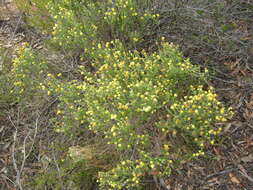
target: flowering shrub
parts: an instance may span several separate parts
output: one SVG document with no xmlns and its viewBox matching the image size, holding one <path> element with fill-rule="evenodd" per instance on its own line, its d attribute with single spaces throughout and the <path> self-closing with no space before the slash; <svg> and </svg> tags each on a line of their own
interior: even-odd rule
<svg viewBox="0 0 253 190">
<path fill-rule="evenodd" d="M 71 0 L 67 1 L 56 1 L 58 2 L 51 1 L 47 6 L 55 24 L 54 23 L 52 34 L 54 42 L 64 48 L 71 50 L 83 49 L 96 44 L 101 41 L 109 41 L 113 39 L 120 39 L 129 44 L 133 44 L 134 42 L 141 41 L 144 35 L 147 35 L 147 26 L 152 23 L 154 23 L 156 19 L 159 15 L 150 13 L 149 6 L 152 1 L 150 0 L 143 0 L 139 1 L 135 0 L 129 0 L 125 1 L 121 0 L 112 1 L 108 0 L 104 1 L 80 1 Z"/>
<path fill-rule="evenodd" d="M 57 128 L 58 131 L 68 131 L 73 127 L 85 126 L 96 134 L 104 136 L 109 145 L 115 146 L 121 154 L 121 161 L 116 167 L 104 172 L 100 172 L 98 181 L 102 189 L 134 189 L 140 187 L 141 180 L 147 176 L 169 176 L 170 170 L 182 162 L 204 154 L 204 145 L 208 143 L 213 144 L 215 139 L 214 137 L 221 132 L 221 128 L 215 128 L 215 123 L 224 121 L 231 116 L 231 110 L 225 109 L 217 99 L 212 88 L 206 89 L 203 86 L 208 71 L 201 73 L 199 67 L 192 65 L 187 59 L 183 59 L 176 47 L 167 43 L 163 43 L 159 51 L 151 54 L 146 52 L 127 51 L 118 40 L 100 44 L 90 50 L 90 54 L 92 58 L 92 66 L 94 71 L 90 72 L 80 66 L 80 71 L 83 76 L 83 81 L 73 81 L 63 84 L 51 81 L 48 85 L 53 91 L 59 95 L 60 102 L 57 113 L 60 123 Z"/>
<path fill-rule="evenodd" d="M 11 77 L 11 81 L 13 85 L 13 89 L 11 90 L 11 94 L 16 96 L 18 99 L 18 101 L 25 100 L 35 97 L 40 95 L 39 94 L 40 89 L 39 87 L 44 78 L 48 68 L 46 61 L 39 57 L 34 51 L 27 47 L 28 45 L 29 44 L 24 44 L 24 46 L 19 48 L 17 51 L 17 56 L 13 61 L 12 69 L 11 69 L 10 73 Z"/>
</svg>

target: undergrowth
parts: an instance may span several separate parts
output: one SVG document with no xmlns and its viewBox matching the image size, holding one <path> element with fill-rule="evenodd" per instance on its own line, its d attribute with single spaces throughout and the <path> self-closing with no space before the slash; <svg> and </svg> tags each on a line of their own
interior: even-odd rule
<svg viewBox="0 0 253 190">
<path fill-rule="evenodd" d="M 27 43 L 17 50 L 17 57 L 13 60 L 11 69 L 5 79 L 10 87 L 7 93 L 13 102 L 22 105 L 32 101 L 39 102 L 43 99 L 57 98 L 57 105 L 51 109 L 55 112 L 50 117 L 50 125 L 59 135 L 63 134 L 76 140 L 72 145 L 62 145 L 67 148 L 62 155 L 55 160 L 57 167 L 52 167 L 46 171 L 35 175 L 30 184 L 31 188 L 40 189 L 60 189 L 64 188 L 91 189 L 98 187 L 102 190 L 111 189 L 146 189 L 145 179 L 165 179 L 170 177 L 171 171 L 180 168 L 182 164 L 205 155 L 205 147 L 215 144 L 222 129 L 217 123 L 224 123 L 232 117 L 232 110 L 219 102 L 213 88 L 207 85 L 209 78 L 209 71 L 191 63 L 189 59 L 184 58 L 178 47 L 168 42 L 165 38 L 159 39 L 153 27 L 158 27 L 162 22 L 166 14 L 160 14 L 155 7 L 155 1 L 150 0 L 104 1 L 87 0 L 77 1 L 72 0 L 62 1 L 42 1 L 32 0 L 32 5 L 24 0 L 16 0 L 19 7 L 28 14 L 29 23 L 41 30 L 48 36 L 49 47 L 53 54 L 59 49 L 62 54 L 66 52 L 78 57 L 71 71 L 61 72 L 62 62 L 50 63 L 50 58 L 46 57 L 42 53 L 32 50 Z M 148 47 L 141 47 L 151 36 L 155 38 L 150 52 Z M 76 143 L 83 133 L 87 134 L 85 138 Z M 1 100 L 6 99 L 6 95 L 0 96 Z M 224 25 L 223 32 L 228 30 Z"/>
</svg>

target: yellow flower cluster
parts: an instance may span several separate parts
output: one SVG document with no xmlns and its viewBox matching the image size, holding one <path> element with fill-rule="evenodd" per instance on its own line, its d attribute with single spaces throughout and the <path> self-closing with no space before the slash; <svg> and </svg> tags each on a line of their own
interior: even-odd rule
<svg viewBox="0 0 253 190">
<path fill-rule="evenodd" d="M 155 160 L 151 159 L 149 162 L 145 162 L 140 160 L 124 160 L 119 163 L 117 167 L 112 169 L 111 171 L 105 172 L 100 172 L 98 182 L 100 183 L 100 187 L 103 188 L 109 186 L 110 189 L 119 190 L 127 188 L 135 188 L 139 186 L 141 182 L 142 177 L 148 174 L 156 176 L 161 174 L 160 170 L 159 172 L 159 167 L 161 167 L 165 165 L 166 164 L 160 164 L 164 161 L 163 160 L 159 158 L 155 158 L 157 159 Z M 173 162 L 171 160 L 167 160 L 167 165 L 169 165 Z"/>
<path fill-rule="evenodd" d="M 10 92 L 18 96 L 16 97 L 22 98 L 31 96 L 31 95 L 39 90 L 39 81 L 43 79 L 43 74 L 46 70 L 47 69 L 47 65 L 45 61 L 38 58 L 33 51 L 29 48 L 28 47 L 28 43 L 24 43 L 23 46 L 17 49 L 17 56 L 13 61 L 11 72 L 10 72 L 12 80 L 10 81 L 13 83 L 14 87 Z"/>
<path fill-rule="evenodd" d="M 161 142 L 161 155 L 150 157 L 149 153 L 154 154 L 152 147 L 150 132 L 144 126 L 152 115 L 162 108 L 168 109 L 165 113 L 166 117 L 172 119 L 166 120 L 162 128 L 165 134 L 176 124 L 176 126 L 173 130 L 173 135 L 176 136 L 178 132 L 177 127 L 184 128 L 188 129 L 186 133 L 191 135 L 194 141 L 201 143 L 199 150 L 193 152 L 191 156 L 198 156 L 203 155 L 202 146 L 206 142 L 206 138 L 199 138 L 199 134 L 207 131 L 197 133 L 201 124 L 194 122 L 203 117 L 203 106 L 199 103 L 206 102 L 213 106 L 216 99 L 214 94 L 210 91 L 203 91 L 201 86 L 196 86 L 196 77 L 202 76 L 197 74 L 199 70 L 196 66 L 191 65 L 188 60 L 183 60 L 177 50 L 170 44 L 164 43 L 159 52 L 151 54 L 127 51 L 123 47 L 118 41 L 115 41 L 104 44 L 99 44 L 92 54 L 97 71 L 95 76 L 87 76 L 84 78 L 94 84 L 86 88 L 86 93 L 85 97 L 87 109 L 88 121 L 90 124 L 89 130 L 104 132 L 109 144 L 113 144 L 120 150 L 130 150 L 134 148 L 137 150 L 135 154 L 139 155 L 140 159 L 134 163 L 131 160 L 131 168 L 146 173 L 151 170 L 157 175 L 164 175 L 171 170 L 169 166 L 173 163 L 170 158 L 170 151 L 174 151 L 167 142 Z M 135 186 L 140 183 L 140 173 L 136 172 L 126 172 L 127 177 L 125 178 L 129 184 L 124 186 L 120 186 L 121 175 L 115 175 L 116 170 L 119 172 L 131 170 L 126 168 L 127 162 L 123 161 L 116 169 L 112 170 L 113 174 L 109 172 L 104 173 L 100 179 L 100 183 L 109 185 L 112 189 L 118 189 Z M 181 80 L 184 82 L 185 88 L 181 89 L 175 87 L 180 84 Z M 191 94 L 190 96 L 181 97 L 184 93 Z M 171 102 L 175 102 L 169 108 L 167 107 Z M 183 97 L 186 101 L 186 103 L 180 101 Z M 152 160 L 160 158 L 160 162 Z M 216 134 L 211 132 L 207 135 Z M 186 120 L 187 124 L 181 122 Z M 205 126 L 210 126 L 208 122 Z M 217 114 L 213 112 L 209 114 Z"/>
<path fill-rule="evenodd" d="M 89 48 L 105 39 L 101 38 L 104 36 L 104 31 L 109 30 L 115 31 L 111 39 L 124 39 L 122 38 L 130 39 L 129 43 L 134 44 L 140 42 L 142 37 L 145 33 L 146 28 L 149 23 L 156 21 L 160 14 L 151 14 L 149 8 L 146 3 L 147 0 L 130 0 L 124 1 L 120 0 L 112 1 L 108 0 L 100 2 L 80 2 L 71 0 L 69 1 L 63 1 L 55 3 L 54 2 L 50 2 L 47 7 L 54 21 L 54 25 L 52 28 L 52 35 L 54 43 L 67 49 L 84 49 Z M 142 4 L 141 8 L 138 4 Z M 108 29 L 104 28 L 108 26 Z"/>
<path fill-rule="evenodd" d="M 116 167 L 109 171 L 100 173 L 99 180 L 101 188 L 121 189 L 141 186 L 141 178 L 146 175 L 156 175 L 160 176 L 169 175 L 171 168 L 176 167 L 173 160 L 184 161 L 190 158 L 204 155 L 204 148 L 206 143 L 215 144 L 215 136 L 219 134 L 222 129 L 213 127 L 215 123 L 224 121 L 230 117 L 232 112 L 224 108 L 218 100 L 212 88 L 205 90 L 202 85 L 206 75 L 201 73 L 199 67 L 191 65 L 189 60 L 185 60 L 175 47 L 171 44 L 163 43 L 159 51 L 151 54 L 144 51 L 140 52 L 126 50 L 118 40 L 105 43 L 100 43 L 88 50 L 92 65 L 96 70 L 92 73 L 86 71 L 84 66 L 79 68 L 84 80 L 60 83 L 59 78 L 49 74 L 47 85 L 51 93 L 58 94 L 60 102 L 56 114 L 62 122 L 58 124 L 57 130 L 62 131 L 84 124 L 90 130 L 97 134 L 102 134 L 110 145 L 115 147 L 119 151 L 133 155 L 130 159 L 127 155 Z M 183 137 L 185 144 L 173 144 L 179 137 Z M 163 137 L 168 134 L 171 139 Z M 161 141 L 156 145 L 157 138 Z"/>
<path fill-rule="evenodd" d="M 203 143 L 208 143 L 214 144 L 213 137 L 217 135 L 222 131 L 222 128 L 214 129 L 214 124 L 220 122 L 224 122 L 234 114 L 230 109 L 226 110 L 217 99 L 215 93 L 211 87 L 208 91 L 204 91 L 202 86 L 195 87 L 191 86 L 191 90 L 193 91 L 193 95 L 188 96 L 184 97 L 184 103 L 175 103 L 170 106 L 170 109 L 175 113 L 177 113 L 174 118 L 175 128 L 180 128 L 185 130 L 188 135 L 190 134 L 191 138 L 193 138 L 194 142 L 200 146 L 200 148 L 203 147 Z M 192 155 L 197 156 L 204 154 L 201 151 Z"/>
</svg>

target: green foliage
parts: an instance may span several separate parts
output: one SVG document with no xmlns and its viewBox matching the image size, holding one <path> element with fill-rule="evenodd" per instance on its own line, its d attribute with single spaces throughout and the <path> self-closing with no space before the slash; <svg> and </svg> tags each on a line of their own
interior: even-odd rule
<svg viewBox="0 0 253 190">
<path fill-rule="evenodd" d="M 15 97 L 13 96 L 11 96 L 11 91 L 13 87 L 13 84 L 10 82 L 9 77 L 10 79 L 9 70 L 10 72 L 11 58 L 6 54 L 7 50 L 3 48 L 0 48 L 0 107 L 13 103 L 15 101 Z"/>
<path fill-rule="evenodd" d="M 45 189 L 45 187 L 49 189 L 59 190 L 66 187 L 70 188 L 79 189 L 92 189 L 96 183 L 95 174 L 96 174 L 98 169 L 96 167 L 88 168 L 86 163 L 84 160 L 76 162 L 74 162 L 70 159 L 69 158 L 62 161 L 58 162 L 59 171 L 55 168 L 45 173 L 37 174 L 35 178 L 30 184 L 29 186 L 36 189 L 40 190 Z"/>
<path fill-rule="evenodd" d="M 38 0 L 14 0 L 15 4 L 16 4 L 17 8 L 25 14 L 25 19 L 27 23 L 31 26 L 36 28 L 44 32 L 48 32 L 51 30 L 53 23 L 49 13 L 46 7 L 46 5 L 52 0 L 42 0 L 44 1 Z"/>
<path fill-rule="evenodd" d="M 40 90 L 39 88 L 40 84 L 44 79 L 48 68 L 47 63 L 34 52 L 29 48 L 25 48 L 29 44 L 24 44 L 24 47 L 19 48 L 17 51 L 17 58 L 14 59 L 13 62 L 12 68 L 9 74 L 11 75 L 10 80 L 14 87 L 11 91 L 11 95 L 12 95 L 17 97 L 17 101 L 25 101 L 29 100 L 30 101 L 37 96 L 40 96 Z"/>
<path fill-rule="evenodd" d="M 205 90 L 203 86 L 207 73 L 200 73 L 200 69 L 185 59 L 173 45 L 163 42 L 159 52 L 150 54 L 144 51 L 140 52 L 125 50 L 122 44 L 118 41 L 101 44 L 91 50 L 93 72 L 88 72 L 84 67 L 80 67 L 83 81 L 73 81 L 66 83 L 49 82 L 48 87 L 58 95 L 61 102 L 57 112 L 59 121 L 63 121 L 57 126 L 58 131 L 69 131 L 73 127 L 80 127 L 88 129 L 98 135 L 103 135 L 109 144 L 114 146 L 121 154 L 121 160 L 115 168 L 99 174 L 99 181 L 101 189 L 132 189 L 139 188 L 142 179 L 150 175 L 163 176 L 169 176 L 171 168 L 175 168 L 181 163 L 193 158 L 204 154 L 203 150 L 206 143 L 214 143 L 214 137 L 221 132 L 221 128 L 215 128 L 214 123 L 223 122 L 231 116 L 231 111 L 226 109 L 218 102 L 212 89 Z M 54 82 L 55 77 L 50 77 Z"/>
<path fill-rule="evenodd" d="M 0 77 L 0 82 L 1 86 L 0 91 L 0 104 L 3 105 L 8 105 L 6 104 L 12 105 L 17 103 L 21 103 L 28 104 L 28 102 L 32 102 L 37 99 L 42 97 L 43 93 L 39 88 L 40 84 L 43 80 L 48 69 L 47 64 L 37 53 L 29 48 L 27 43 L 24 43 L 22 47 L 19 48 L 11 53 L 15 54 L 15 58 L 10 59 L 9 57 L 5 58 L 5 62 L 3 65 Z"/>
<path fill-rule="evenodd" d="M 9 81 L 9 76 L 5 74 L 1 74 L 0 77 L 0 87 L 1 85 L 0 92 L 0 104 L 1 106 L 9 103 L 10 104 L 14 102 L 15 101 L 15 97 L 11 96 L 10 96 L 12 88 L 12 84 Z"/>
<path fill-rule="evenodd" d="M 25 13 L 28 24 L 47 33 L 52 37 L 46 42 L 52 47 L 66 51 L 67 50 L 69 54 L 79 55 L 83 50 L 97 45 L 99 43 L 119 39 L 123 44 L 129 48 L 135 48 L 136 44 L 143 42 L 145 38 L 151 34 L 150 26 L 158 24 L 159 13 L 157 15 L 152 7 L 155 1 L 151 0 L 130 0 L 126 1 L 118 0 L 114 1 L 108 0 L 103 1 L 91 0 L 84 0 L 80 1 L 70 0 L 66 1 L 56 0 L 57 1 L 49 0 L 44 1 L 36 0 L 15 0 L 18 8 Z M 89 57 L 87 50 L 85 57 Z"/>
<path fill-rule="evenodd" d="M 112 0 L 98 1 L 94 0 L 82 1 L 71 0 L 65 1 L 54 1 L 50 0 L 44 1 L 32 0 L 31 3 L 25 0 L 16 0 L 18 7 L 29 15 L 32 15 L 27 17 L 30 24 L 40 29 L 51 31 L 53 41 L 48 42 L 62 48 L 73 51 L 86 48 L 99 42 L 100 41 L 109 41 L 115 39 L 119 39 L 132 47 L 137 42 L 141 42 L 144 36 L 150 35 L 147 29 L 150 25 L 155 24 L 159 15 L 151 12 L 151 6 L 153 2 L 152 0 L 129 0 L 125 1 L 121 0 L 111 1 Z"/>
<path fill-rule="evenodd" d="M 169 177 L 172 169 L 178 168 L 181 164 L 204 154 L 205 145 L 214 143 L 222 128 L 215 126 L 219 122 L 224 122 L 232 116 L 231 109 L 226 109 L 217 99 L 213 89 L 205 86 L 205 82 L 208 78 L 208 71 L 201 72 L 199 67 L 191 64 L 189 60 L 184 58 L 175 46 L 164 41 L 160 44 L 156 44 L 158 52 L 137 51 L 136 45 L 144 41 L 146 36 L 150 35 L 147 27 L 157 23 L 160 17 L 152 8 L 153 0 L 117 0 L 113 1 L 109 0 L 100 1 L 92 0 L 75 0 L 57 1 L 49 0 L 41 3 L 37 0 L 32 0 L 32 5 L 24 4 L 23 6 L 39 8 L 42 12 L 30 12 L 29 8 L 23 9 L 32 15 L 31 19 L 37 19 L 39 23 L 33 22 L 38 28 L 44 12 L 50 24 L 45 27 L 51 34 L 50 43 L 57 47 L 80 56 L 85 65 L 81 65 L 78 71 L 78 80 L 72 80 L 59 72 L 49 72 L 48 65 L 45 61 L 28 48 L 19 49 L 18 56 L 13 63 L 13 67 L 10 73 L 13 77 L 10 82 L 13 88 L 10 93 L 20 101 L 26 102 L 44 92 L 49 96 L 58 97 L 59 103 L 55 112 L 55 117 L 51 120 L 57 132 L 64 132 L 75 138 L 75 134 L 83 131 L 91 133 L 91 137 L 96 137 L 106 151 L 93 147 L 70 147 L 68 153 L 71 159 L 61 160 L 59 164 L 60 172 L 53 171 L 51 175 L 43 174 L 35 180 L 34 185 L 37 189 L 49 188 L 58 189 L 71 184 L 76 188 L 83 188 L 92 189 L 96 179 L 101 189 L 143 189 L 143 180 L 149 177 Z M 209 44 L 215 44 L 218 39 L 206 34 L 201 35 L 182 30 L 187 34 L 184 40 L 192 40 L 196 38 Z M 208 16 L 209 12 L 202 9 L 194 9 L 194 20 L 182 14 L 180 21 L 189 22 Z M 222 24 L 222 14 L 225 4 L 221 2 L 214 7 L 210 16 L 219 19 Z M 235 24 L 229 24 L 225 23 L 219 26 L 221 33 L 228 33 L 236 28 Z M 176 20 L 170 28 L 179 27 Z M 114 151 L 116 155 L 108 154 L 107 149 Z"/>
<path fill-rule="evenodd" d="M 111 149 L 108 145 L 101 143 L 104 140 L 97 138 L 93 139 L 95 142 L 90 145 L 74 146 L 69 147 L 69 148 L 65 145 L 61 144 L 61 149 L 68 149 L 68 152 L 63 153 L 58 160 L 50 162 L 48 163 L 53 165 L 57 164 L 57 166 L 51 167 L 49 170 L 36 174 L 34 178 L 30 182 L 29 187 L 33 189 L 61 189 L 65 188 L 72 189 L 93 189 L 98 186 L 97 179 L 97 173 L 100 171 L 108 170 L 114 162 L 118 156 L 113 149 Z M 54 148 L 57 148 L 56 144 Z M 54 168 L 57 167 L 58 169 Z"/>
</svg>

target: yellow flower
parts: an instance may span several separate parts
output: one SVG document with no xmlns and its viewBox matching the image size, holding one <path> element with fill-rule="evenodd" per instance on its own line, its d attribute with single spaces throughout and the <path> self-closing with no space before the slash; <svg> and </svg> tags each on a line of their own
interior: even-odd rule
<svg viewBox="0 0 253 190">
<path fill-rule="evenodd" d="M 166 144 L 164 144 L 164 150 L 167 151 L 169 150 L 169 146 Z"/>
<path fill-rule="evenodd" d="M 144 112 L 148 112 L 152 109 L 151 106 L 148 106 L 144 108 L 143 109 Z"/>
<path fill-rule="evenodd" d="M 140 165 L 141 167 L 145 166 L 145 165 L 141 160 Z"/>
<path fill-rule="evenodd" d="M 134 43 L 135 42 L 138 42 L 139 41 L 138 38 L 133 38 Z"/>
</svg>

